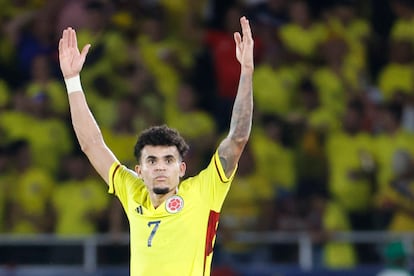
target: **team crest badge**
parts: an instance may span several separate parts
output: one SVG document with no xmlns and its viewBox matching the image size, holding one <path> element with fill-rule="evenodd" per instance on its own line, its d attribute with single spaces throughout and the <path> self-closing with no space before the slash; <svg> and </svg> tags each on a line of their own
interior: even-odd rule
<svg viewBox="0 0 414 276">
<path fill-rule="evenodd" d="M 174 195 L 167 199 L 166 204 L 166 209 L 169 213 L 173 214 L 177 213 L 182 209 L 184 204 L 184 200 L 180 196 L 176 195 Z"/>
</svg>

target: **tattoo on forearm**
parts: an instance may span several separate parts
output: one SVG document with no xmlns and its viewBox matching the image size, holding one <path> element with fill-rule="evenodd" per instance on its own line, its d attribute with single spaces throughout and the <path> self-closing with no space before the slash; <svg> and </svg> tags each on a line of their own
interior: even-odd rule
<svg viewBox="0 0 414 276">
<path fill-rule="evenodd" d="M 252 75 L 244 75 L 246 76 L 241 76 L 238 91 L 233 108 L 229 134 L 228 138 L 220 145 L 219 150 L 220 161 L 224 170 L 229 176 L 236 165 L 240 152 L 247 140 L 250 133 L 252 121 L 253 104 L 252 89 Z"/>
<path fill-rule="evenodd" d="M 251 76 L 241 76 L 240 81 L 238 94 L 235 100 L 230 127 L 230 132 L 233 138 L 243 138 L 249 135 L 251 127 L 252 115 L 253 102 L 252 97 Z"/>
</svg>

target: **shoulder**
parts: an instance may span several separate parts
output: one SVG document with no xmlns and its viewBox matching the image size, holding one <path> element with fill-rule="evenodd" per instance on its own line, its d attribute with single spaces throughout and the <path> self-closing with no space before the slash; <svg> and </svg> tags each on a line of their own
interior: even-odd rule
<svg viewBox="0 0 414 276">
<path fill-rule="evenodd" d="M 110 185 L 109 193 L 117 193 L 121 190 L 128 189 L 137 189 L 145 187 L 142 181 L 138 176 L 136 172 L 117 162 L 114 162 L 111 167 L 109 173 L 109 187 Z"/>
<path fill-rule="evenodd" d="M 196 175 L 192 177 L 190 177 L 183 181 L 182 185 L 192 185 L 193 182 L 201 183 L 202 186 L 204 183 L 209 184 L 217 182 L 226 183 L 230 182 L 233 178 L 236 170 L 236 168 L 231 176 L 232 177 L 227 177 L 224 171 L 224 169 L 220 160 L 220 157 L 217 150 L 212 156 L 208 165 Z"/>
</svg>

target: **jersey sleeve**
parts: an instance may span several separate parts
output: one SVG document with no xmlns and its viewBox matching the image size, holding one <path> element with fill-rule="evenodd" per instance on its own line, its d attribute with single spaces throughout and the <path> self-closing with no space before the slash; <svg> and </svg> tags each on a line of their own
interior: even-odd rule
<svg viewBox="0 0 414 276">
<path fill-rule="evenodd" d="M 114 162 L 111 167 L 109 171 L 109 186 L 108 193 L 116 195 L 119 199 L 123 206 L 125 210 L 127 210 L 128 204 L 128 200 L 131 195 L 135 195 L 140 189 L 144 189 L 146 187 L 141 180 L 134 171 L 129 169 L 123 165 L 117 162 Z"/>
<path fill-rule="evenodd" d="M 199 178 L 200 190 L 202 198 L 207 199 L 211 209 L 217 212 L 221 210 L 224 200 L 229 190 L 235 174 L 237 167 L 235 169 L 232 173 L 230 177 L 227 177 L 225 173 L 219 158 L 218 152 L 216 151 L 211 160 L 207 168 L 200 172 L 200 173 L 197 177 Z"/>
<path fill-rule="evenodd" d="M 109 172 L 109 186 L 108 193 L 112 194 L 116 194 L 115 192 L 114 181 L 115 173 L 119 168 L 121 165 L 120 163 L 116 162 L 114 162 L 111 166 Z"/>
</svg>

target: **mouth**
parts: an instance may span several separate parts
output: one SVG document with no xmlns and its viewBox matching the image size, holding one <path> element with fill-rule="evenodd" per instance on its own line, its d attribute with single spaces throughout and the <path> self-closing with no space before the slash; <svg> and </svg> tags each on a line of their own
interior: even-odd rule
<svg viewBox="0 0 414 276">
<path fill-rule="evenodd" d="M 155 180 L 161 182 L 163 182 L 167 180 L 167 177 L 165 176 L 159 176 L 155 177 Z"/>
</svg>

